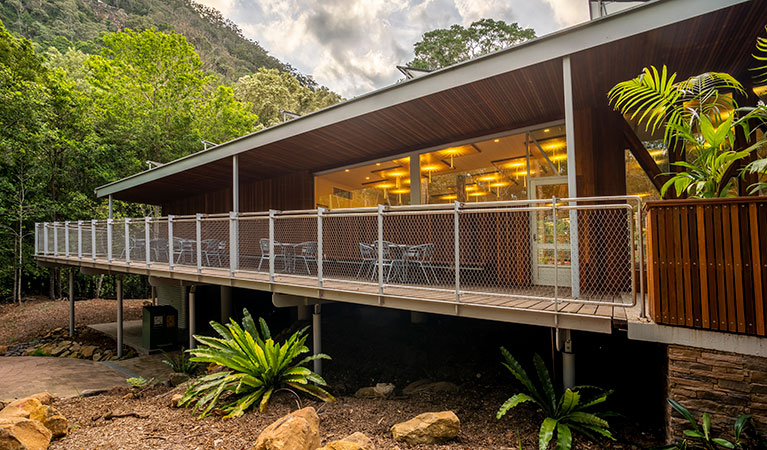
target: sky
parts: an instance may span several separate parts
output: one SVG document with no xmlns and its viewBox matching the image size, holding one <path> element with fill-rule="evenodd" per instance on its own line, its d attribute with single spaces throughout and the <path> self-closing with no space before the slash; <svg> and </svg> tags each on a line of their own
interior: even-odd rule
<svg viewBox="0 0 767 450">
<path fill-rule="evenodd" d="M 419 40 L 424 32 L 457 24 L 466 26 L 481 18 L 518 22 L 522 27 L 532 27 L 539 36 L 588 20 L 588 0 L 198 0 L 221 11 L 223 15 L 239 25 L 246 37 L 257 41 L 273 55 L 304 73 L 313 76 L 318 83 L 349 98 L 392 84 L 403 77 L 396 67 L 413 59 L 413 44 Z"/>
</svg>

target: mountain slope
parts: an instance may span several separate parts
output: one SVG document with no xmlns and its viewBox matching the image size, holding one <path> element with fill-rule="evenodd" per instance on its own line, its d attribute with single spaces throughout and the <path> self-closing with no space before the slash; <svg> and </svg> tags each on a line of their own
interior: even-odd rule
<svg viewBox="0 0 767 450">
<path fill-rule="evenodd" d="M 153 27 L 161 31 L 174 30 L 185 35 L 200 55 L 206 70 L 220 74 L 224 79 L 232 81 L 243 75 L 255 72 L 260 67 L 273 68 L 293 73 L 305 86 L 314 87 L 313 81 L 271 55 L 256 42 L 245 38 L 237 25 L 224 17 L 215 9 L 197 3 L 190 0 L 1 0 L 0 5 L 0 18 L 9 30 L 26 37 L 44 48 L 53 46 L 64 52 L 67 47 L 73 46 L 90 53 L 98 52 L 98 44 L 95 40 L 100 34 L 128 28 L 139 30 Z"/>
</svg>

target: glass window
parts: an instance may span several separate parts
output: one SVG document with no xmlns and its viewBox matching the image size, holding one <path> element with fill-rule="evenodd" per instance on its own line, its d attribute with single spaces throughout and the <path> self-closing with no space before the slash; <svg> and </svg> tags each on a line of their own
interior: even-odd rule
<svg viewBox="0 0 767 450">
<path fill-rule="evenodd" d="M 315 177 L 315 188 L 316 206 L 330 208 L 347 208 L 376 206 L 380 204 L 389 205 L 410 205 L 410 157 L 387 161 L 368 164 L 360 167 L 345 169 Z"/>
<path fill-rule="evenodd" d="M 420 155 L 422 203 L 449 203 L 455 201 L 470 202 L 528 199 L 527 185 L 529 177 L 546 177 L 567 175 L 567 151 L 564 126 L 559 125 L 482 141 L 476 143 L 455 147 L 451 147 Z M 528 163 L 530 167 L 528 176 Z"/>
<path fill-rule="evenodd" d="M 567 149 L 564 124 L 485 140 L 469 144 L 444 148 L 419 154 L 420 174 L 420 203 L 482 202 L 487 201 L 528 199 L 528 183 L 530 178 L 561 176 L 567 175 Z M 332 208 L 368 207 L 380 204 L 395 206 L 411 204 L 410 178 L 410 156 L 336 171 L 315 177 L 316 206 Z"/>
<path fill-rule="evenodd" d="M 634 157 L 630 150 L 625 149 L 626 175 L 626 191 L 627 195 L 640 195 L 644 201 L 655 200 L 660 200 L 659 193 L 650 179 Z M 644 126 L 640 126 L 632 125 L 637 136 L 645 147 L 660 169 L 661 173 L 665 173 L 669 171 L 669 163 L 668 150 L 663 138 L 663 129 L 659 128 L 654 134 L 646 130 Z"/>
</svg>

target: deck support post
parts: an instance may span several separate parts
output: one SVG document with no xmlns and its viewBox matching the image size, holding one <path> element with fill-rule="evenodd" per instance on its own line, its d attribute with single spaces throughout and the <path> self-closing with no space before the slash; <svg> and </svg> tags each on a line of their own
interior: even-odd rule
<svg viewBox="0 0 767 450">
<path fill-rule="evenodd" d="M 221 318 L 220 322 L 224 324 L 228 323 L 228 319 L 232 316 L 232 297 L 231 293 L 232 291 L 231 287 L 227 286 L 220 286 L 220 302 L 221 300 L 220 309 Z"/>
<path fill-rule="evenodd" d="M 411 311 L 410 314 L 410 320 L 411 324 L 422 324 L 426 323 L 426 314 L 421 312 Z"/>
<path fill-rule="evenodd" d="M 313 354 L 317 355 L 322 352 L 321 347 L 321 305 L 314 305 L 314 311 L 312 317 L 313 347 Z M 313 368 L 314 372 L 321 376 L 322 374 L 322 362 L 319 358 L 313 361 Z"/>
<path fill-rule="evenodd" d="M 188 297 L 188 325 L 189 337 L 188 348 L 193 350 L 196 346 L 195 343 L 194 334 L 196 334 L 196 286 L 191 286 L 189 290 Z"/>
<path fill-rule="evenodd" d="M 575 355 L 573 351 L 571 330 L 567 329 L 558 329 L 557 332 L 558 336 L 557 343 L 558 349 L 562 355 L 562 377 L 563 385 L 565 389 L 571 388 L 575 386 Z"/>
<path fill-rule="evenodd" d="M 69 336 L 74 338 L 75 330 L 75 314 L 74 291 L 74 274 L 75 268 L 71 268 L 69 271 L 68 283 L 69 305 Z"/>
<path fill-rule="evenodd" d="M 297 320 L 300 321 L 308 322 L 310 319 L 311 314 L 313 310 L 312 307 L 303 305 L 299 305 L 295 308 L 297 308 Z"/>
<path fill-rule="evenodd" d="M 116 283 L 117 311 L 117 357 L 122 359 L 123 353 L 123 293 L 122 276 L 118 274 L 115 279 Z"/>
</svg>

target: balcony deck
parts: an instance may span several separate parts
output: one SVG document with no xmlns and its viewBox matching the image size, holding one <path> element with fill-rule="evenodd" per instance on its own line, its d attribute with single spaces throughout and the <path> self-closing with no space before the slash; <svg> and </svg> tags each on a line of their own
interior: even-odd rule
<svg viewBox="0 0 767 450">
<path fill-rule="evenodd" d="M 177 280 L 181 283 L 197 283 L 235 287 L 314 298 L 330 302 L 334 301 L 489 320 L 606 333 L 611 333 L 614 328 L 623 326 L 627 321 L 627 310 L 631 304 L 631 299 L 611 296 L 602 296 L 605 303 L 626 303 L 626 307 L 603 304 L 597 304 L 594 296 L 589 297 L 593 304 L 566 300 L 569 289 L 560 288 L 562 299 L 559 303 L 543 297 L 546 293 L 541 286 L 535 286 L 535 290 L 520 288 L 502 294 L 461 292 L 460 301 L 456 301 L 455 291 L 420 285 L 385 285 L 381 296 L 378 284 L 349 280 L 324 278 L 320 288 L 316 276 L 276 274 L 272 283 L 268 272 L 236 271 L 233 277 L 228 269 L 206 267 L 199 270 L 194 266 L 174 264 L 172 268 L 166 263 L 152 263 L 148 266 L 142 262 L 109 261 L 105 258 L 85 258 L 37 255 L 37 260 L 42 264 L 84 268 L 114 274 L 136 274 Z"/>
</svg>

